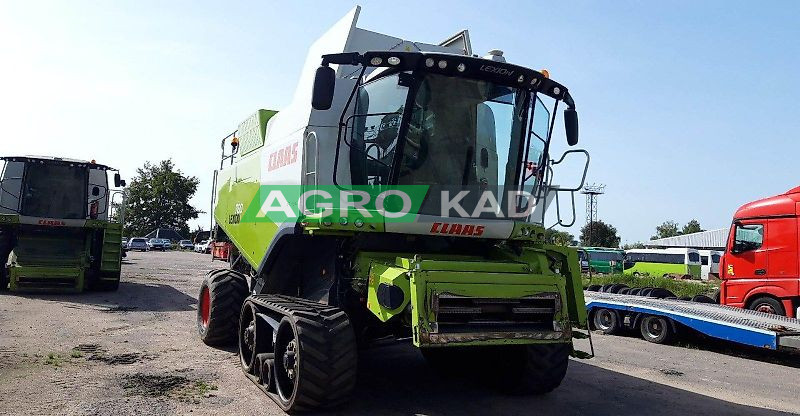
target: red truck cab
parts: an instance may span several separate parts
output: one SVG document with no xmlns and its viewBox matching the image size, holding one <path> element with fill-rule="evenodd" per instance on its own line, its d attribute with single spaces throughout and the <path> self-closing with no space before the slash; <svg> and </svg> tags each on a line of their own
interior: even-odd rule
<svg viewBox="0 0 800 416">
<path fill-rule="evenodd" d="M 720 273 L 722 280 L 720 291 L 720 304 L 751 309 L 794 317 L 798 314 L 797 310 L 800 306 L 800 253 L 798 249 L 800 205 L 800 187 L 796 187 L 783 194 L 751 202 L 740 207 L 735 213 L 728 237 L 725 255 L 720 266 Z"/>
</svg>

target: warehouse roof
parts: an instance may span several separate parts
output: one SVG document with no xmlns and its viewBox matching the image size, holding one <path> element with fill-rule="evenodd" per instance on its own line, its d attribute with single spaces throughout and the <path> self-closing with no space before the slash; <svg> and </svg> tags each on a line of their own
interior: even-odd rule
<svg viewBox="0 0 800 416">
<path fill-rule="evenodd" d="M 728 233 L 728 228 L 718 229 L 689 234 L 652 240 L 642 243 L 647 247 L 687 247 L 701 249 L 705 249 L 724 250 L 726 244 Z"/>
</svg>

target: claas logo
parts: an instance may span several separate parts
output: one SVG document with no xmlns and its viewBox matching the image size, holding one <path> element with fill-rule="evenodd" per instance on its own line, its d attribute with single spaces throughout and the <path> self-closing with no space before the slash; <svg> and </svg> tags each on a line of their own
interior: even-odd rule
<svg viewBox="0 0 800 416">
<path fill-rule="evenodd" d="M 731 276 L 735 275 L 734 274 L 734 266 L 729 264 L 727 267 L 727 274 Z"/>
</svg>

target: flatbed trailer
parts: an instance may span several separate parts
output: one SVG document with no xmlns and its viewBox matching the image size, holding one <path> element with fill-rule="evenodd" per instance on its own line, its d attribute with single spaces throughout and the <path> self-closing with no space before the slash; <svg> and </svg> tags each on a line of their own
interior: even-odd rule
<svg viewBox="0 0 800 416">
<path fill-rule="evenodd" d="M 586 304 L 590 319 L 596 328 L 606 333 L 614 333 L 624 328 L 637 329 L 641 330 L 644 339 L 656 343 L 667 343 L 674 338 L 681 326 L 688 328 L 710 337 L 759 348 L 800 352 L 800 320 L 777 315 L 721 305 L 695 302 L 673 299 L 661 299 L 630 295 L 584 291 Z"/>
</svg>

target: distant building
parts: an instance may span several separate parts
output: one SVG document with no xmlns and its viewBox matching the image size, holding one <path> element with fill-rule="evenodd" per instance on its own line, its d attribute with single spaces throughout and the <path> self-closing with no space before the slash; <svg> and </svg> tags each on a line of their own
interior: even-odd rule
<svg viewBox="0 0 800 416">
<path fill-rule="evenodd" d="M 726 228 L 721 229 L 711 230 L 696 233 L 664 238 L 643 242 L 645 247 L 652 248 L 685 247 L 690 248 L 712 250 L 724 251 L 726 244 L 729 230 Z"/>
</svg>

